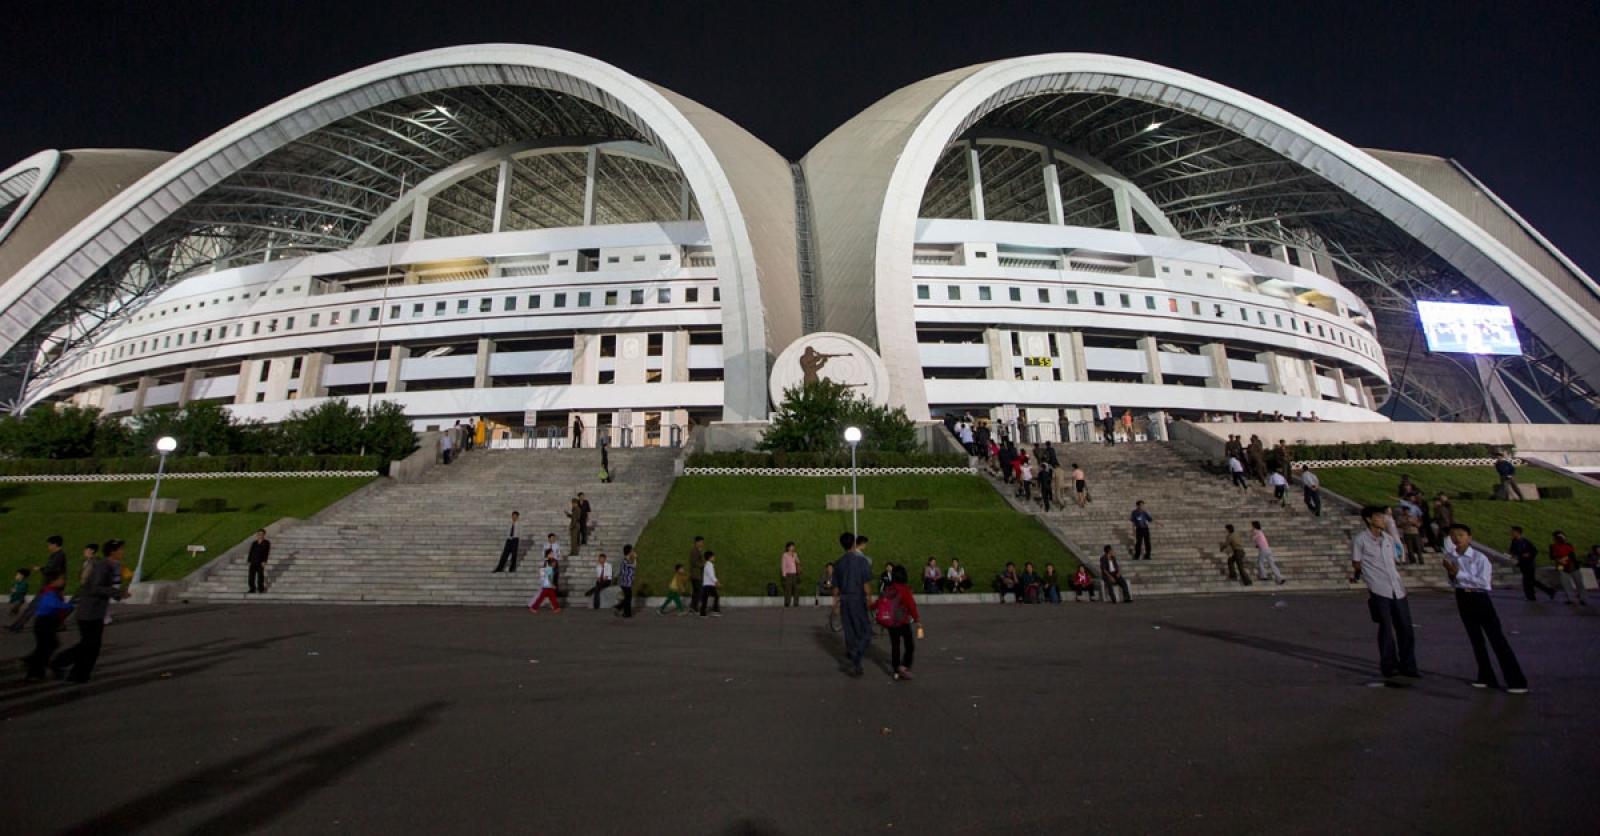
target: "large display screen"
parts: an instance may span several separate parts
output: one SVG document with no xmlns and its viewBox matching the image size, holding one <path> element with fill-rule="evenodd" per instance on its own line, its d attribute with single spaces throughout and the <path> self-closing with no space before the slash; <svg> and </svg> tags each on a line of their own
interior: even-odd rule
<svg viewBox="0 0 1600 836">
<path fill-rule="evenodd" d="M 1417 307 L 1429 350 L 1434 352 L 1497 355 L 1520 355 L 1522 351 L 1514 326 L 1510 309 L 1504 306 L 1418 301 Z"/>
</svg>

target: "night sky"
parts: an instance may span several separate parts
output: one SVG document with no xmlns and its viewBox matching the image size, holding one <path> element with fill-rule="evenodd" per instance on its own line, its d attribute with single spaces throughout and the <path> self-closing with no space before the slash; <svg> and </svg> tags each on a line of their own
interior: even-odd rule
<svg viewBox="0 0 1600 836">
<path fill-rule="evenodd" d="M 1283 107 L 1358 146 L 1433 153 L 1459 160 L 1592 275 L 1600 274 L 1600 169 L 1592 155 L 1600 125 L 1600 2 L 1447 4 L 1341 2 L 1245 4 L 1134 2 L 828 2 L 743 4 L 582 2 L 318 3 L 76 3 L 17 0 L 5 12 L 9 30 L 0 54 L 0 167 L 42 148 L 137 147 L 180 150 L 258 108 L 349 69 L 421 49 L 490 41 L 551 45 L 596 57 L 711 106 L 795 160 L 834 127 L 895 88 L 950 68 L 1007 57 L 1054 51 L 1102 52 L 1139 58 L 1214 79 Z"/>
</svg>

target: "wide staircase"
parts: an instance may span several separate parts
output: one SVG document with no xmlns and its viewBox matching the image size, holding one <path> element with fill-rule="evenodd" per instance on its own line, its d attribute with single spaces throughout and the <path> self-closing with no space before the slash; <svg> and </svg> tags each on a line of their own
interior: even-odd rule
<svg viewBox="0 0 1600 836">
<path fill-rule="evenodd" d="M 452 465 L 432 468 L 417 483 L 388 483 L 274 537 L 266 594 L 247 595 L 247 566 L 241 557 L 187 590 L 188 600 L 465 605 L 525 605 L 539 590 L 539 568 L 547 532 L 555 532 L 563 548 L 560 577 L 561 594 L 576 599 L 593 584 L 596 554 L 605 552 L 616 570 L 624 544 L 635 542 L 650 518 L 659 511 L 673 480 L 674 449 L 638 448 L 610 451 L 612 483 L 600 484 L 598 452 L 594 450 L 477 450 L 461 454 Z M 596 528 L 577 558 L 571 555 L 566 513 L 571 498 L 581 490 L 590 501 Z M 503 546 L 513 509 L 521 513 L 522 556 L 517 573 L 492 573 Z"/>
<path fill-rule="evenodd" d="M 1074 462 L 1083 468 L 1092 500 L 1082 509 L 1073 504 L 1069 477 L 1064 507 L 1044 513 L 1036 503 L 1015 498 L 1012 485 L 994 483 L 1014 508 L 1032 514 L 1098 574 L 1098 558 L 1105 543 L 1113 546 L 1136 595 L 1354 588 L 1348 581 L 1351 536 L 1358 530 L 1359 520 L 1326 500 L 1321 518 L 1313 515 L 1304 507 L 1298 488 L 1291 488 L 1282 507 L 1272 499 L 1272 490 L 1251 480 L 1248 492 L 1233 486 L 1225 473 L 1213 472 L 1193 449 L 1162 441 L 1111 446 L 1092 444 L 1057 444 L 1057 455 L 1068 477 Z M 1247 588 L 1227 576 L 1227 558 L 1218 547 L 1226 535 L 1224 525 L 1232 523 L 1246 547 L 1245 566 L 1254 580 L 1256 551 L 1248 536 L 1252 520 L 1261 521 L 1286 584 L 1279 586 L 1270 579 Z M 1139 499 L 1153 518 L 1151 560 L 1131 561 L 1135 535 L 1129 517 Z M 1407 584 L 1422 588 L 1446 585 L 1436 555 L 1429 555 L 1426 565 L 1400 567 Z"/>
</svg>

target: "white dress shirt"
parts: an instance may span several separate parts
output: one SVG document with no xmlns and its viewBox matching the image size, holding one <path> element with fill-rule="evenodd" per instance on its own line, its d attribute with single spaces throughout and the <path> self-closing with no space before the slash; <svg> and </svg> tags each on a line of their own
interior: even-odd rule
<svg viewBox="0 0 1600 836">
<path fill-rule="evenodd" d="M 1481 552 L 1470 545 L 1464 553 L 1457 552 L 1453 542 L 1447 538 L 1444 543 L 1445 557 L 1455 563 L 1458 570 L 1451 582 L 1455 588 L 1488 592 L 1492 590 L 1492 581 L 1493 567 L 1489 558 Z"/>
<path fill-rule="evenodd" d="M 597 579 L 609 581 L 613 579 L 612 565 L 608 562 L 597 563 Z"/>
<path fill-rule="evenodd" d="M 705 562 L 702 574 L 702 586 L 715 587 L 718 583 L 713 561 Z"/>
<path fill-rule="evenodd" d="M 551 556 L 560 561 L 562 558 L 562 550 L 559 542 L 547 542 L 546 547 L 550 550 Z"/>
<path fill-rule="evenodd" d="M 1368 530 L 1363 530 L 1352 539 L 1352 562 L 1360 565 L 1361 576 L 1372 594 L 1382 597 L 1398 599 L 1406 597 L 1406 590 L 1395 563 L 1395 556 L 1398 545 L 1396 538 L 1386 532 L 1380 536 L 1375 536 Z"/>
<path fill-rule="evenodd" d="M 520 539 L 520 521 L 514 521 L 510 523 L 507 539 Z"/>
<path fill-rule="evenodd" d="M 1312 489 L 1320 489 L 1320 480 L 1315 476 L 1313 471 L 1306 469 L 1301 476 L 1301 483 L 1305 488 Z"/>
</svg>

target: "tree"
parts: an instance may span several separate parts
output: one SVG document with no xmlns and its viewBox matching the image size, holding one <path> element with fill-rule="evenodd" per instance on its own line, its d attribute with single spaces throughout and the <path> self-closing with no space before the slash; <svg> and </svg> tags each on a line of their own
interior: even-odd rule
<svg viewBox="0 0 1600 836">
<path fill-rule="evenodd" d="M 761 450 L 791 452 L 829 452 L 844 448 L 843 431 L 846 426 L 855 426 L 863 430 L 862 449 L 895 452 L 912 452 L 919 448 L 915 426 L 903 409 L 880 406 L 856 395 L 848 386 L 825 379 L 784 390 L 784 399 L 759 445 Z"/>
<path fill-rule="evenodd" d="M 364 420 L 361 410 L 341 399 L 330 399 L 308 410 L 294 412 L 284 424 L 285 442 L 291 453 L 312 455 L 356 453 L 362 445 Z"/>
<path fill-rule="evenodd" d="M 0 453 L 20 458 L 45 458 L 58 459 L 86 457 L 93 454 L 95 447 L 95 435 L 99 414 L 97 409 L 68 405 L 40 404 L 29 409 L 20 416 L 10 414 L 0 421 Z"/>
<path fill-rule="evenodd" d="M 417 448 L 416 436 L 410 421 L 399 404 L 391 401 L 380 401 L 374 405 L 368 416 L 364 434 L 366 452 L 379 456 L 386 461 L 398 460 L 408 455 Z"/>
</svg>

